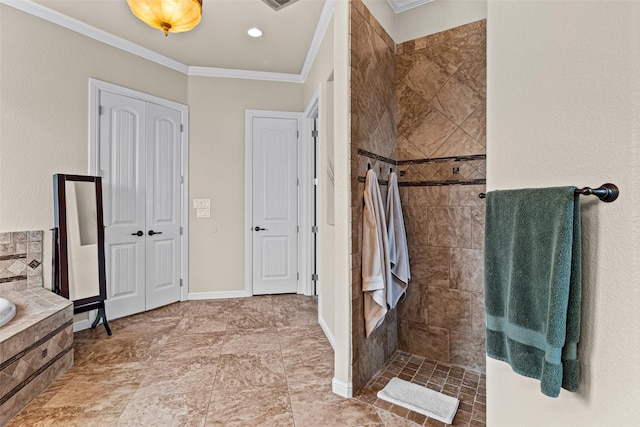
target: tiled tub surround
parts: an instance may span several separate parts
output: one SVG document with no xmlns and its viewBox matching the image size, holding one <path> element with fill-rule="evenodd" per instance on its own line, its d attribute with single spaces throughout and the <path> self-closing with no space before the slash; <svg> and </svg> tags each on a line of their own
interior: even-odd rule
<svg viewBox="0 0 640 427">
<path fill-rule="evenodd" d="M 27 231 L 25 232 L 8 232 L 0 233 L 0 292 L 8 290 L 18 291 L 36 287 L 43 287 L 42 277 L 43 231 Z"/>
<path fill-rule="evenodd" d="M 42 231 L 0 233 L 0 296 L 9 300 L 16 305 L 16 317 L 0 328 L 0 425 L 4 425 L 18 412 L 45 389 L 59 376 L 73 365 L 73 334 L 72 329 L 73 307 L 71 302 L 42 287 Z"/>
<path fill-rule="evenodd" d="M 389 167 L 395 166 L 397 105 L 395 45 L 392 40 L 360 0 L 351 2 L 350 22 L 351 72 L 351 192 L 352 266 L 351 275 L 352 297 L 352 383 L 354 392 L 363 387 L 397 349 L 397 313 L 395 309 L 388 313 L 384 322 L 369 337 L 365 337 L 363 298 L 361 286 L 361 250 L 364 183 L 359 181 L 366 173 L 368 161 L 382 182 L 388 180 Z M 382 185 L 380 191 L 386 199 L 387 185 Z"/>
</svg>

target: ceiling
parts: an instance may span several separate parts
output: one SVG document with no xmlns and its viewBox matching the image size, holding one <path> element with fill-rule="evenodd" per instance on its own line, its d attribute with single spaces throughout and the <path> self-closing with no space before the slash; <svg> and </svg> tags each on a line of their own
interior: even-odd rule
<svg viewBox="0 0 640 427">
<path fill-rule="evenodd" d="M 102 31 L 189 67 L 201 67 L 219 69 L 255 71 L 277 73 L 297 74 L 301 72 L 325 6 L 325 0 L 303 0 L 292 3 L 276 12 L 261 0 L 204 0 L 202 20 L 194 30 L 182 33 L 170 33 L 167 37 L 160 31 L 146 25 L 131 13 L 125 0 L 31 0 L 36 5 L 64 15 L 61 19 L 69 17 Z M 263 36 L 258 39 L 247 36 L 247 30 L 254 26 L 263 30 Z"/>
<path fill-rule="evenodd" d="M 166 38 L 160 30 L 150 28 L 131 13 L 125 0 L 0 0 L 4 3 L 172 68 L 193 75 L 209 75 L 303 81 L 333 11 L 333 0 L 298 0 L 276 12 L 261 0 L 203 0 L 203 13 L 201 22 L 194 30 L 182 33 L 170 33 Z M 414 7 L 431 0 L 387 0 L 394 9 Z M 247 30 L 252 27 L 258 27 L 264 32 L 261 38 L 248 37 Z"/>
</svg>

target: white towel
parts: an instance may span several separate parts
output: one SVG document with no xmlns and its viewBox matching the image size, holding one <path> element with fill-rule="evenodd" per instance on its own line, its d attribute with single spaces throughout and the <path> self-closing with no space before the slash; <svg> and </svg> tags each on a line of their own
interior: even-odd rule
<svg viewBox="0 0 640 427">
<path fill-rule="evenodd" d="M 396 306 L 398 302 L 405 294 L 410 278 L 410 270 L 408 248 L 398 185 L 397 175 L 393 171 L 389 177 L 389 181 L 386 210 L 387 227 L 389 247 L 389 257 L 392 275 L 392 279 L 387 288 L 386 298 L 388 306 L 392 309 Z"/>
<path fill-rule="evenodd" d="M 414 411 L 447 424 L 452 423 L 459 405 L 459 400 L 419 385 L 405 381 L 399 378 L 392 378 L 386 386 L 377 393 L 377 397 L 392 403 Z"/>
<path fill-rule="evenodd" d="M 387 231 L 383 204 L 378 183 L 377 177 L 373 170 L 369 170 L 366 176 L 364 194 L 363 225 L 362 234 L 362 289 L 364 293 L 365 329 L 367 336 L 382 323 L 387 312 L 386 293 L 385 286 L 391 282 L 391 275 L 388 252 Z"/>
</svg>

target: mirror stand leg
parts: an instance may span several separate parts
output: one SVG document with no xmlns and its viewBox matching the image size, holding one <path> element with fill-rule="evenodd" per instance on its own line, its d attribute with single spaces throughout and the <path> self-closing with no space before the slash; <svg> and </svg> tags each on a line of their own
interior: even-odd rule
<svg viewBox="0 0 640 427">
<path fill-rule="evenodd" d="M 111 336 L 112 332 L 108 324 L 108 323 L 105 310 L 104 303 L 104 301 L 98 309 L 98 313 L 93 323 L 92 324 L 91 328 L 95 328 L 99 324 L 101 319 L 104 326 L 109 336 Z"/>
</svg>

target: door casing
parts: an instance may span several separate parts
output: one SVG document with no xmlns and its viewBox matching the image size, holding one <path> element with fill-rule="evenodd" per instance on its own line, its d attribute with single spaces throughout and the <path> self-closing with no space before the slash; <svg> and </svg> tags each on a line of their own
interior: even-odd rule
<svg viewBox="0 0 640 427">
<path fill-rule="evenodd" d="M 180 301 L 187 301 L 189 284 L 188 267 L 188 141 L 188 125 L 189 121 L 188 112 L 188 106 L 158 97 L 134 90 L 91 78 L 89 82 L 89 148 L 88 169 L 90 175 L 99 175 L 99 110 L 100 92 L 109 92 L 153 103 L 180 111 L 184 127 L 181 136 L 181 174 L 183 180 L 180 203 L 182 233 L 181 240 L 181 263 L 180 261 L 182 283 Z"/>
</svg>

